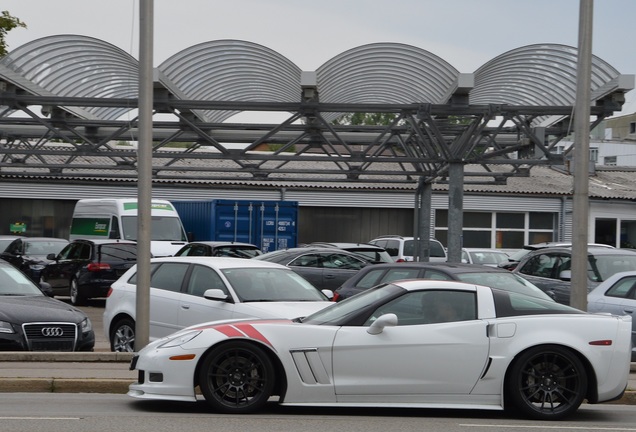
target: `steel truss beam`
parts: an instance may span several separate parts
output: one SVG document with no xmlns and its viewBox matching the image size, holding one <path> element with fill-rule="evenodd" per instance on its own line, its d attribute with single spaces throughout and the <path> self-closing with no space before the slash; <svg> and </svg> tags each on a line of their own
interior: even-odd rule
<svg viewBox="0 0 636 432">
<path fill-rule="evenodd" d="M 556 144 L 569 133 L 573 108 L 569 106 L 549 106 L 393 104 L 328 104 L 310 100 L 297 103 L 269 103 L 180 100 L 157 96 L 153 104 L 157 113 L 170 113 L 174 119 L 157 121 L 153 124 L 153 175 L 155 179 L 215 181 L 233 179 L 296 182 L 319 182 L 412 183 L 423 177 L 428 182 L 445 182 L 451 163 L 482 167 L 465 173 L 466 183 L 504 183 L 509 176 L 527 176 L 529 166 L 540 164 L 563 164 L 562 156 L 553 153 Z M 0 173 L 15 176 L 53 176 L 59 178 L 136 178 L 137 149 L 112 144 L 118 141 L 129 142 L 138 140 L 137 119 L 114 121 L 77 118 L 72 107 L 137 107 L 137 100 L 32 96 L 15 92 L 4 92 L 0 96 L 0 140 Z M 195 114 L 198 110 L 258 111 L 283 113 L 287 119 L 277 124 L 213 123 L 204 122 Z M 394 113 L 396 118 L 389 124 L 383 126 L 335 125 L 325 120 L 323 113 Z M 621 107 L 610 94 L 591 108 L 592 127 Z M 40 105 L 44 114 L 40 115 L 33 110 Z M 557 119 L 551 124 L 546 124 L 545 118 Z"/>
</svg>

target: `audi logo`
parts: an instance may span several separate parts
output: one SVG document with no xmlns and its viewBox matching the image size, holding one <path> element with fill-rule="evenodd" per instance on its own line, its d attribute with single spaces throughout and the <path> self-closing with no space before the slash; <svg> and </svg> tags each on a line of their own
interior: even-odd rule
<svg viewBox="0 0 636 432">
<path fill-rule="evenodd" d="M 63 329 L 60 327 L 45 327 L 41 329 L 41 334 L 46 337 L 61 337 L 64 333 Z"/>
</svg>

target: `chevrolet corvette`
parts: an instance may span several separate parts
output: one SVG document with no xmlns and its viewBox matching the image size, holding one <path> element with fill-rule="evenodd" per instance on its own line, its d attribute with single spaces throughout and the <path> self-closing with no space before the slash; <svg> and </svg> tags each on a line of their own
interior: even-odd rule
<svg viewBox="0 0 636 432">
<path fill-rule="evenodd" d="M 630 364 L 631 340 L 631 317 L 591 314 L 557 303 L 518 293 L 455 281 L 407 280 L 378 286 L 303 318 L 267 320 L 218 321 L 195 325 L 149 344 L 133 357 L 131 368 L 138 370 L 138 381 L 130 385 L 128 395 L 135 398 L 184 401 L 196 401 L 202 398 L 217 412 L 236 414 L 256 412 L 270 401 L 289 406 L 395 407 L 508 410 L 527 418 L 553 420 L 572 415 L 585 400 L 592 404 L 619 399 L 626 389 Z"/>
</svg>

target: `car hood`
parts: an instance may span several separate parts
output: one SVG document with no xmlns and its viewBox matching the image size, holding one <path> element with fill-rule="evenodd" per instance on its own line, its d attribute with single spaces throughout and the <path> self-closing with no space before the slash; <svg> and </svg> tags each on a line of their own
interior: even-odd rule
<svg viewBox="0 0 636 432">
<path fill-rule="evenodd" d="M 22 260 L 29 263 L 34 264 L 41 264 L 45 265 L 53 261 L 47 259 L 45 255 L 22 255 Z"/>
<path fill-rule="evenodd" d="M 236 315 L 245 315 L 245 317 L 260 318 L 268 319 L 273 318 L 282 318 L 291 319 L 299 317 L 303 317 L 318 311 L 335 303 L 327 301 L 308 301 L 304 302 L 251 302 L 241 303 L 240 314 Z"/>
<path fill-rule="evenodd" d="M 18 325 L 26 322 L 41 321 L 68 322 L 79 323 L 86 318 L 85 314 L 72 306 L 58 300 L 45 296 L 0 296 L 0 321 L 10 322 Z"/>
</svg>

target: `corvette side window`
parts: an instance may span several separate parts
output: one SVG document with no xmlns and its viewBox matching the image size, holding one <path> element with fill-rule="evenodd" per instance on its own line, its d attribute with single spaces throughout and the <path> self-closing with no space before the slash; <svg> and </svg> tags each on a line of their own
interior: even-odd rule
<svg viewBox="0 0 636 432">
<path fill-rule="evenodd" d="M 410 292 L 378 308 L 364 324 L 369 325 L 381 315 L 392 313 L 398 317 L 398 326 L 405 325 L 417 325 L 472 320 L 477 318 L 476 296 L 474 292 L 466 291 L 432 290 Z"/>
</svg>

